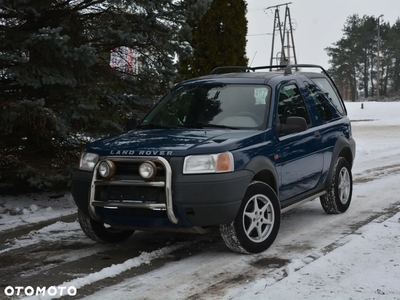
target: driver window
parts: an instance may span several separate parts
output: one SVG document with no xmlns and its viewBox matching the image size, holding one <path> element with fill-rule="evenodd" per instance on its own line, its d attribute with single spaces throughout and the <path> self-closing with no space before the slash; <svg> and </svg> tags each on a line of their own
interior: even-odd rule
<svg viewBox="0 0 400 300">
<path fill-rule="evenodd" d="M 281 88 L 279 93 L 278 112 L 278 116 L 280 124 L 286 124 L 286 119 L 291 116 L 302 117 L 306 120 L 307 124 L 310 124 L 310 120 L 308 112 L 303 99 L 297 86 L 293 84 L 291 84 Z"/>
</svg>

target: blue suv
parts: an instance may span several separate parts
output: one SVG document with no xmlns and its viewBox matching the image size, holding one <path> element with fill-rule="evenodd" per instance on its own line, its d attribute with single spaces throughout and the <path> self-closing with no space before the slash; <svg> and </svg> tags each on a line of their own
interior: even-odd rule
<svg viewBox="0 0 400 300">
<path fill-rule="evenodd" d="M 173 230 L 204 233 L 218 226 L 222 237 L 231 250 L 241 253 L 258 253 L 267 249 L 277 237 L 282 212 L 296 205 L 319 197 L 323 209 L 330 214 L 344 213 L 350 205 L 352 193 L 352 177 L 351 170 L 355 156 L 355 142 L 352 137 L 351 126 L 344 103 L 332 79 L 322 67 L 314 65 L 287 65 L 289 66 L 233 67 L 216 68 L 210 75 L 188 80 L 174 86 L 134 128 L 122 134 L 105 138 L 87 145 L 72 180 L 72 194 L 77 205 L 80 225 L 85 234 L 94 241 L 110 243 L 120 242 L 130 237 L 135 230 Z M 303 72 L 312 68 L 318 68 L 316 72 Z"/>
</svg>

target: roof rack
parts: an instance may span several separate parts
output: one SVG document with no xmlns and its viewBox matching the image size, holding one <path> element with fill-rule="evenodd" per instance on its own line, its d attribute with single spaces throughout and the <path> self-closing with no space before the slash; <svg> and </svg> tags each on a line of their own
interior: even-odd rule
<svg viewBox="0 0 400 300">
<path fill-rule="evenodd" d="M 256 67 L 238 66 L 231 66 L 217 67 L 212 70 L 210 74 L 210 75 L 215 74 L 218 72 L 216 71 L 225 70 L 242 70 L 246 72 L 250 72 L 251 71 L 255 72 L 256 70 L 265 69 L 271 69 L 278 68 L 283 69 L 287 67 L 287 65 L 273 65 L 271 66 L 260 66 Z"/>
<path fill-rule="evenodd" d="M 289 75 L 293 74 L 292 72 L 292 68 L 296 68 L 297 71 L 299 67 L 300 68 L 318 68 L 322 70 L 322 71 L 330 80 L 335 86 L 337 90 L 337 88 L 332 78 L 331 77 L 323 67 L 319 65 L 309 64 L 292 64 L 288 65 L 282 65 L 260 66 L 256 67 L 238 66 L 231 66 L 217 67 L 212 70 L 210 74 L 215 74 L 218 72 L 216 71 L 225 70 L 242 70 L 246 72 L 250 72 L 251 71 L 255 72 L 256 70 L 267 69 L 272 69 L 276 68 L 280 69 L 284 69 L 284 75 Z"/>
<path fill-rule="evenodd" d="M 297 71 L 299 67 L 300 68 L 317 68 L 321 69 L 324 74 L 328 76 L 329 76 L 325 69 L 321 66 L 320 65 L 306 64 L 292 64 L 288 65 L 282 65 L 260 66 L 256 67 L 244 66 L 227 66 L 217 67 L 212 70 L 210 74 L 210 75 L 215 74 L 219 71 L 224 70 L 241 70 L 247 72 L 259 70 L 264 69 L 285 69 L 284 74 L 287 75 L 293 74 L 292 72 L 292 68 L 296 68 Z"/>
</svg>

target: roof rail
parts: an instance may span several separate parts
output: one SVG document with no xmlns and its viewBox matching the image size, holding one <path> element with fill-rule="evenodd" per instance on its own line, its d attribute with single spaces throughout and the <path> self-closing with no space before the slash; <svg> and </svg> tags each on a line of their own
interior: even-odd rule
<svg viewBox="0 0 400 300">
<path fill-rule="evenodd" d="M 283 69 L 288 65 L 273 65 L 269 66 L 262 66 L 254 67 L 250 68 L 254 71 L 256 70 L 267 69 L 272 69 L 276 68 L 279 69 Z"/>
<path fill-rule="evenodd" d="M 299 67 L 304 68 L 318 68 L 322 70 L 322 72 L 329 76 L 326 71 L 323 67 L 319 65 L 307 64 L 291 64 L 286 66 L 285 67 L 285 73 L 283 74 L 287 75 L 292 74 L 292 68 L 296 68 L 296 71 Z"/>
<path fill-rule="evenodd" d="M 261 66 L 255 67 L 237 66 L 231 66 L 217 67 L 211 71 L 210 75 L 215 74 L 220 70 L 244 70 L 247 72 L 254 71 L 262 69 L 272 69 L 276 68 L 283 69 L 287 67 L 287 65 L 272 65 L 270 66 Z"/>
<path fill-rule="evenodd" d="M 216 71 L 225 70 L 243 70 L 247 72 L 251 69 L 251 67 L 241 66 L 224 66 L 222 67 L 217 67 L 212 70 L 210 74 L 215 74 L 218 72 Z"/>
</svg>

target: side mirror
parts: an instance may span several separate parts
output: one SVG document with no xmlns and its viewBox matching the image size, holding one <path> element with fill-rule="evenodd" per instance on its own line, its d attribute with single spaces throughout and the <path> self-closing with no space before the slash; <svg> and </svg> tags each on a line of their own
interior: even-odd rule
<svg viewBox="0 0 400 300">
<path fill-rule="evenodd" d="M 127 131 L 129 131 L 137 128 L 138 124 L 140 123 L 140 119 L 127 119 L 125 127 Z"/>
<path fill-rule="evenodd" d="M 277 129 L 277 133 L 280 134 L 287 134 L 301 132 L 307 130 L 308 126 L 306 121 L 304 117 L 299 117 L 291 116 L 286 119 L 286 124 L 278 124 Z"/>
</svg>

